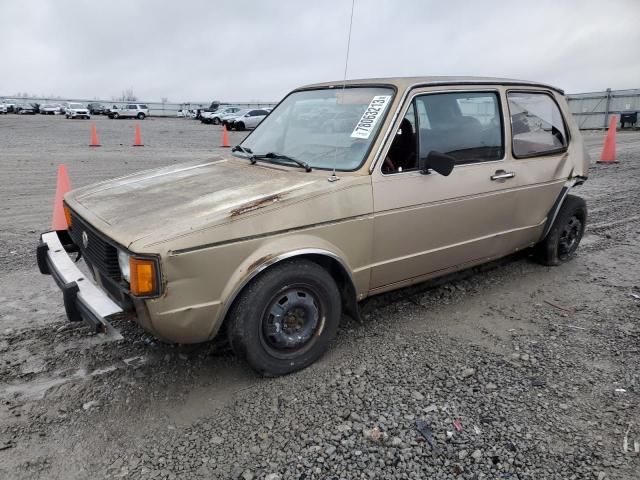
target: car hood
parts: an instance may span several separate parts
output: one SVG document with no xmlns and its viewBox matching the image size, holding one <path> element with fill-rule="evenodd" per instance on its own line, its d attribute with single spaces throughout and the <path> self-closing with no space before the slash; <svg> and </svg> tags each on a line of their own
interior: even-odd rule
<svg viewBox="0 0 640 480">
<path fill-rule="evenodd" d="M 179 239 L 172 248 L 183 248 L 221 241 L 226 241 L 329 221 L 360 214 L 368 210 L 367 202 L 355 202 L 351 199 L 326 201 L 326 196 L 338 191 L 346 191 L 356 187 L 364 188 L 365 195 L 370 196 L 370 176 L 351 175 L 343 177 L 340 182 L 327 182 L 327 171 L 306 172 L 281 166 L 258 163 L 254 165 L 243 159 L 218 157 L 210 161 L 177 165 L 139 173 L 72 191 L 65 196 L 65 200 L 72 209 L 97 229 L 120 244 L 134 251 L 163 252 L 162 248 L 149 248 Z M 314 200 L 308 208 L 299 203 Z M 283 212 L 288 207 L 290 213 Z"/>
</svg>

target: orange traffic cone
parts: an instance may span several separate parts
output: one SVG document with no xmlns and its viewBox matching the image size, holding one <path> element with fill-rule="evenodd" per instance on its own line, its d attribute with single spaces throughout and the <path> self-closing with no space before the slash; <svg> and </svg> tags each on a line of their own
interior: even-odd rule
<svg viewBox="0 0 640 480">
<path fill-rule="evenodd" d="M 616 159 L 616 139 L 617 117 L 616 115 L 611 115 L 610 122 L 600 159 L 597 163 L 618 163 Z"/>
<path fill-rule="evenodd" d="M 71 185 L 68 176 L 65 164 L 60 164 L 58 168 L 57 183 L 54 201 L 53 209 L 52 230 L 60 231 L 69 229 L 63 206 L 63 200 L 65 193 L 71 190 Z"/>
<path fill-rule="evenodd" d="M 221 144 L 221 147 L 230 147 L 228 136 L 228 132 L 225 124 L 224 126 L 223 124 L 222 146 Z"/>
<path fill-rule="evenodd" d="M 141 130 L 139 124 L 136 124 L 135 129 L 135 137 L 133 146 L 136 147 L 140 147 L 145 145 L 142 143 L 141 134 Z"/>
<path fill-rule="evenodd" d="M 95 122 L 92 126 L 91 136 L 91 140 L 89 146 L 93 147 L 97 147 L 101 146 L 99 142 L 96 125 Z"/>
</svg>

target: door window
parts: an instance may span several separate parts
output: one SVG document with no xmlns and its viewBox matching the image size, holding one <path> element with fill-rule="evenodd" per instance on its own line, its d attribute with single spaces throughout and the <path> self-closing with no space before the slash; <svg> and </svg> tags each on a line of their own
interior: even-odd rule
<svg viewBox="0 0 640 480">
<path fill-rule="evenodd" d="M 455 158 L 457 164 L 462 164 L 500 160 L 504 155 L 504 140 L 501 110 L 498 94 L 494 92 L 457 92 L 451 93 L 428 94 L 419 96 L 414 99 L 417 122 L 419 143 L 419 156 L 424 157 L 431 151 L 447 154 Z"/>
<path fill-rule="evenodd" d="M 400 173 L 417 169 L 417 146 L 416 127 L 415 108 L 413 102 L 408 109 L 399 127 L 396 132 L 393 140 L 382 166 L 382 172 L 385 174 Z"/>
<path fill-rule="evenodd" d="M 526 157 L 556 153 L 567 148 L 567 139 L 565 125 L 559 109 L 552 97 L 545 93 L 539 92 L 508 92 L 508 98 L 511 121 L 513 153 L 515 157 Z"/>
</svg>

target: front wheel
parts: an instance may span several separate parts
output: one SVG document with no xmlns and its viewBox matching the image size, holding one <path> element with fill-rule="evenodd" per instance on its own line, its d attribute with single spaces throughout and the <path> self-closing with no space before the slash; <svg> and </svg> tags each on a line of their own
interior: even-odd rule
<svg viewBox="0 0 640 480">
<path fill-rule="evenodd" d="M 137 118 L 140 120 L 144 120 L 145 118 L 145 114 L 141 112 L 137 114 Z"/>
<path fill-rule="evenodd" d="M 263 376 L 277 376 L 284 375 L 303 369 L 315 362 L 325 353 L 336 334 L 341 314 L 341 298 L 337 285 L 329 273 L 319 265 L 310 261 L 301 259 L 288 261 L 272 267 L 253 280 L 239 296 L 229 314 L 229 341 L 236 355 L 245 358 L 251 367 Z"/>
<path fill-rule="evenodd" d="M 114 113 L 111 117 L 113 119 L 117 119 L 119 118 L 119 114 L 118 113 Z"/>
<path fill-rule="evenodd" d="M 535 248 L 536 257 L 539 262 L 545 265 L 552 266 L 556 266 L 571 260 L 574 256 L 585 230 L 587 215 L 587 209 L 586 202 L 582 198 L 572 195 L 567 195 L 550 230 L 545 239 L 540 242 Z"/>
<path fill-rule="evenodd" d="M 241 131 L 243 131 L 245 128 L 245 124 L 242 122 L 236 122 L 235 124 L 236 130 Z"/>
<path fill-rule="evenodd" d="M 215 117 L 214 119 L 213 117 L 212 123 L 215 125 L 219 125 L 221 123 L 219 118 Z"/>
</svg>

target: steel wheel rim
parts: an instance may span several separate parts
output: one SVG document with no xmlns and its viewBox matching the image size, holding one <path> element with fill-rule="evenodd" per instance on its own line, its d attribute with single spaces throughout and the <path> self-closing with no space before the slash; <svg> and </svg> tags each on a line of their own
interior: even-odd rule
<svg viewBox="0 0 640 480">
<path fill-rule="evenodd" d="M 323 330 L 325 321 L 324 307 L 317 292 L 312 286 L 304 284 L 286 286 L 275 294 L 267 304 L 263 314 L 260 329 L 260 336 L 261 342 L 267 351 L 274 357 L 284 359 L 296 357 L 310 350 Z"/>
<path fill-rule="evenodd" d="M 567 258 L 573 254 L 577 248 L 581 238 L 582 228 L 582 221 L 574 214 L 565 225 L 561 232 L 559 241 L 558 254 L 561 259 Z"/>
</svg>

